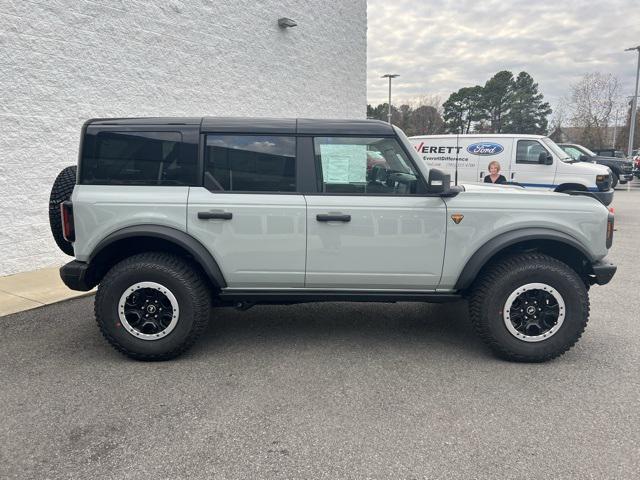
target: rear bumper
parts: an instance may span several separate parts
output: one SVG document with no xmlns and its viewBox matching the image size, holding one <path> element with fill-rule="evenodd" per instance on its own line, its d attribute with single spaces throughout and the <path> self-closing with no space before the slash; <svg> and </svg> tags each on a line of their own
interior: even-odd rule
<svg viewBox="0 0 640 480">
<path fill-rule="evenodd" d="M 603 285 L 609 283 L 613 277 L 617 269 L 617 266 L 609 262 L 605 259 L 592 263 L 593 276 L 592 280 L 599 285 Z"/>
<path fill-rule="evenodd" d="M 62 280 L 66 286 L 73 290 L 82 291 L 87 291 L 92 289 L 95 285 L 95 283 L 91 281 L 91 276 L 89 268 L 89 264 L 75 260 L 66 264 L 60 268 L 60 275 Z"/>
<path fill-rule="evenodd" d="M 602 203 L 606 206 L 608 206 L 613 200 L 614 193 L 614 189 L 610 189 L 606 191 L 601 191 L 591 192 L 595 198 L 596 198 Z"/>
</svg>

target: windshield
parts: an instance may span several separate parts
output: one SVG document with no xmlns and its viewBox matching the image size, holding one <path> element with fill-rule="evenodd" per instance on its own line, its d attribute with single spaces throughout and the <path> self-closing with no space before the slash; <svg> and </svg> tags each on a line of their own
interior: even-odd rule
<svg viewBox="0 0 640 480">
<path fill-rule="evenodd" d="M 561 148 L 573 158 L 574 160 L 579 161 L 584 154 L 584 152 L 572 145 L 561 145 Z"/>
<path fill-rule="evenodd" d="M 424 162 L 404 132 L 399 128 L 393 125 L 393 129 L 394 129 L 398 137 L 403 144 L 406 149 L 410 152 L 410 154 L 417 165 L 420 165 Z"/>
<path fill-rule="evenodd" d="M 557 157 L 561 160 L 565 162 L 574 162 L 575 160 L 568 155 L 562 148 L 557 145 L 554 141 L 547 137 L 543 137 L 542 141 L 553 153 Z"/>
<path fill-rule="evenodd" d="M 593 157 L 598 155 L 589 149 L 581 145 L 577 146 L 577 147 L 583 151 L 588 155 Z"/>
</svg>

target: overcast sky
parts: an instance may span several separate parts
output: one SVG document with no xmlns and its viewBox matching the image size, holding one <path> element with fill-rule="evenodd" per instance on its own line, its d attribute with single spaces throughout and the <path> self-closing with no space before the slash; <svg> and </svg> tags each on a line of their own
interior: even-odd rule
<svg viewBox="0 0 640 480">
<path fill-rule="evenodd" d="M 640 0 L 583 1 L 543 0 L 455 0 L 368 0 L 368 102 L 375 104 L 387 102 L 388 81 L 379 77 L 387 72 L 402 75 L 393 81 L 393 103 L 423 95 L 439 95 L 444 102 L 450 93 L 464 86 L 483 85 L 495 72 L 506 69 L 516 73 L 522 70 L 529 72 L 538 83 L 545 98 L 553 104 L 568 92 L 570 85 L 586 73 L 596 71 L 615 74 L 621 80 L 621 96 L 632 95 L 635 79 L 637 53 L 622 50 L 640 44 Z"/>
</svg>

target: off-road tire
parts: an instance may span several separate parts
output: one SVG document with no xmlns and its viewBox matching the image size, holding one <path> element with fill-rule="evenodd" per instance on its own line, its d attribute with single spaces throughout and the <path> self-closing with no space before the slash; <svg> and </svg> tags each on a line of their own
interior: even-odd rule
<svg viewBox="0 0 640 480">
<path fill-rule="evenodd" d="M 65 168 L 59 173 L 54 182 L 52 188 L 49 201 L 49 219 L 51 231 L 54 239 L 61 251 L 70 256 L 74 255 L 73 247 L 71 243 L 64 239 L 62 228 L 62 222 L 60 208 L 61 203 L 70 199 L 76 182 L 77 166 L 70 166 Z"/>
<path fill-rule="evenodd" d="M 182 257 L 161 252 L 152 252 L 132 256 L 118 263 L 109 270 L 100 284 L 95 299 L 95 317 L 102 334 L 113 347 L 122 353 L 134 359 L 148 361 L 168 360 L 177 357 L 189 349 L 203 332 L 208 324 L 211 305 L 211 295 L 208 285 L 197 267 Z M 163 338 L 149 341 L 137 338 L 126 330 L 120 320 L 118 309 L 120 298 L 128 288 L 140 282 L 155 282 L 164 286 L 173 294 L 179 305 L 179 315 L 175 328 Z"/>
<path fill-rule="evenodd" d="M 611 187 L 612 189 L 616 187 L 618 185 L 619 181 L 619 176 L 614 172 L 612 172 L 611 181 Z"/>
<path fill-rule="evenodd" d="M 543 254 L 535 253 L 527 253 L 508 256 L 481 274 L 475 283 L 469 301 L 470 318 L 476 332 L 497 356 L 508 360 L 522 362 L 544 362 L 559 356 L 570 349 L 580 338 L 587 325 L 589 314 L 589 303 L 588 294 L 584 282 L 576 272 L 563 262 Z M 503 312 L 508 296 L 521 286 L 531 283 L 543 283 L 552 287 L 561 295 L 566 307 L 564 321 L 555 334 L 539 342 L 525 342 L 509 332 L 505 324 Z"/>
</svg>

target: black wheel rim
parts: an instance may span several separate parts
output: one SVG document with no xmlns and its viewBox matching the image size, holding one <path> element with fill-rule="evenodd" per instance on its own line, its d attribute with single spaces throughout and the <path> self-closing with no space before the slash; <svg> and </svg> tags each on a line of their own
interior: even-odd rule
<svg viewBox="0 0 640 480">
<path fill-rule="evenodd" d="M 140 282 L 130 287 L 122 294 L 118 307 L 119 318 L 126 331 L 137 338 L 144 340 L 157 340 L 167 335 L 175 328 L 179 314 L 179 308 L 175 296 L 165 286 L 152 282 Z"/>
<path fill-rule="evenodd" d="M 559 315 L 560 307 L 556 299 L 549 293 L 542 290 L 529 290 L 519 295 L 516 298 L 510 310 L 511 316 L 511 321 L 515 329 L 524 334 L 530 336 L 536 336 L 547 332 L 553 328 L 557 323 Z"/>
<path fill-rule="evenodd" d="M 136 291 L 129 295 L 126 299 L 124 313 L 127 320 L 132 327 L 141 333 L 146 334 L 156 334 L 166 329 L 172 321 L 173 309 L 170 301 L 166 295 L 159 291 L 151 288 L 144 288 Z"/>
<path fill-rule="evenodd" d="M 521 340 L 532 342 L 542 341 L 554 335 L 559 329 L 565 318 L 565 306 L 564 301 L 559 292 L 549 285 L 538 283 L 533 283 L 521 286 L 510 294 L 506 302 L 503 313 L 505 326 L 510 333 Z"/>
</svg>

